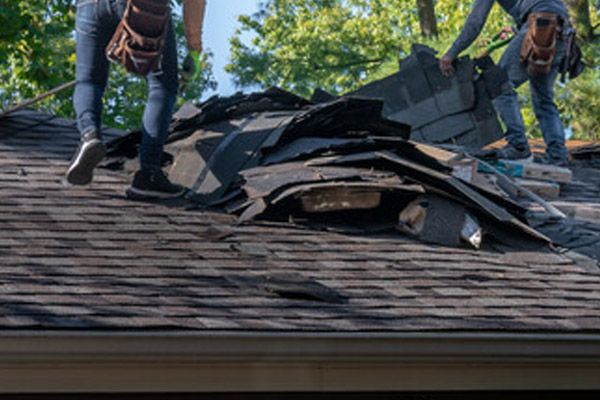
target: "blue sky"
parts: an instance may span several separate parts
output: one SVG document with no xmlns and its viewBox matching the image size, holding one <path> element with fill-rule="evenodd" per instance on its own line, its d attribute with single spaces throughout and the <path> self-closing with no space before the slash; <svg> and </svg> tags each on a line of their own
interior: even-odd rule
<svg viewBox="0 0 600 400">
<path fill-rule="evenodd" d="M 237 20 L 237 16 L 241 14 L 252 14 L 258 10 L 258 4 L 259 0 L 208 0 L 204 25 L 203 44 L 206 49 L 212 51 L 214 55 L 213 61 L 214 65 L 213 72 L 218 83 L 217 93 L 221 95 L 228 95 L 233 94 L 236 90 L 224 68 L 229 61 L 229 40 L 239 26 Z"/>
</svg>

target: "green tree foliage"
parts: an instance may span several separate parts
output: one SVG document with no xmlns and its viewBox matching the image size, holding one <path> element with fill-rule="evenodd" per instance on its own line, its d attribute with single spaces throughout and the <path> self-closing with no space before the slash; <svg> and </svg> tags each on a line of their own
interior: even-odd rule
<svg viewBox="0 0 600 400">
<path fill-rule="evenodd" d="M 74 28 L 76 9 L 74 0 L 0 0 L 0 61 L 2 65 L 0 69 L 0 109 L 4 109 L 45 92 L 63 83 L 73 80 L 75 75 L 75 49 Z M 109 126 L 130 129 L 139 126 L 147 94 L 144 80 L 127 73 L 122 67 L 113 67 L 107 91 L 104 97 L 104 109 L 103 122 Z M 180 100 L 198 99 L 206 89 L 215 87 L 210 60 L 211 54 L 203 54 L 203 73 L 197 81 L 191 84 Z M 61 116 L 74 117 L 72 102 L 73 89 L 69 89 L 40 103 L 36 107 Z M 183 23 L 180 13 L 174 12 L 174 23 L 178 34 L 180 59 L 185 56 L 185 41 L 183 33 Z M 179 10 L 181 0 L 173 1 L 174 10 Z"/>
<path fill-rule="evenodd" d="M 241 27 L 231 41 L 232 50 L 231 63 L 226 69 L 234 75 L 237 85 L 266 87 L 275 85 L 309 97 L 314 89 L 321 88 L 335 94 L 340 94 L 397 71 L 397 60 L 409 54 L 411 43 L 424 43 L 443 53 L 459 33 L 474 1 L 436 0 L 435 5 L 438 34 L 423 39 L 418 1 L 394 0 L 265 0 L 256 14 L 240 17 Z M 557 96 L 564 121 L 579 138 L 599 138 L 600 113 L 598 107 L 588 107 L 600 97 L 599 71 L 595 68 L 589 68 L 579 79 L 557 88 Z M 480 37 L 466 53 L 476 57 L 502 27 L 512 25 L 514 21 L 496 4 Z M 525 84 L 519 91 L 525 118 L 532 136 L 540 136 L 530 104 L 528 89 Z M 596 66 L 600 57 L 600 44 L 592 41 L 585 45 L 586 64 Z M 591 26 L 596 26 L 598 18 L 598 1 L 594 0 L 594 5 L 590 8 Z M 248 44 L 242 40 L 249 32 L 253 38 Z M 494 57 L 500 57 L 501 50 Z"/>
<path fill-rule="evenodd" d="M 74 8 L 67 0 L 30 0 L 26 1 L 0 0 L 0 49 L 2 68 L 0 68 L 0 103 L 3 107 L 20 102 L 73 79 L 74 61 L 71 33 L 73 28 Z M 51 111 L 59 111 L 61 107 L 61 100 L 49 105 Z M 64 93 L 59 99 L 65 100 Z"/>
<path fill-rule="evenodd" d="M 269 0 L 262 4 L 258 14 L 239 17 L 242 27 L 231 41 L 232 47 L 232 62 L 228 67 L 239 85 L 277 85 L 307 96 L 317 87 L 336 93 L 341 93 L 355 88 L 376 77 L 409 53 L 411 44 L 423 41 L 417 1 L 391 0 Z M 439 39 L 428 39 L 427 43 L 442 51 L 450 44 L 449 38 L 458 33 L 458 27 L 470 9 L 469 2 L 438 1 L 436 5 L 439 20 L 438 29 Z M 492 21 L 486 28 L 489 33 L 509 21 L 495 9 Z M 243 32 L 249 32 L 255 36 L 249 45 L 240 40 Z"/>
<path fill-rule="evenodd" d="M 572 23 L 574 24 L 582 38 L 587 41 L 592 40 L 594 35 L 594 29 L 591 24 L 590 11 L 590 2 L 587 0 L 563 0 L 569 11 Z"/>
</svg>

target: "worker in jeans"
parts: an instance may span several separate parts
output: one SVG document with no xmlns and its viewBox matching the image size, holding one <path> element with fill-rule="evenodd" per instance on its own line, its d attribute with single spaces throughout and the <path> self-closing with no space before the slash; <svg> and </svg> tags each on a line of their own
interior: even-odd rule
<svg viewBox="0 0 600 400">
<path fill-rule="evenodd" d="M 92 181 L 94 168 L 101 162 L 107 151 L 100 134 L 101 126 L 102 100 L 109 73 L 109 62 L 106 56 L 106 48 L 123 16 L 127 6 L 127 0 L 77 0 L 76 29 L 76 77 L 77 83 L 73 99 L 78 129 L 82 135 L 80 145 L 67 172 L 67 179 L 71 184 L 86 185 Z M 142 138 L 139 154 L 140 168 L 136 173 L 127 194 L 131 196 L 154 198 L 175 198 L 185 193 L 185 187 L 171 183 L 162 171 L 162 155 L 178 92 L 177 50 L 175 33 L 169 16 L 168 29 L 162 57 L 161 70 L 147 76 L 148 98 L 142 121 Z M 202 49 L 201 33 L 206 0 L 184 0 L 184 17 L 186 28 L 186 37 L 189 50 L 200 53 Z M 151 0 L 164 2 L 169 0 Z"/>
<path fill-rule="evenodd" d="M 540 126 L 546 146 L 546 153 L 541 162 L 561 166 L 568 166 L 568 158 L 565 146 L 564 132 L 558 109 L 554 101 L 554 84 L 558 75 L 560 66 L 565 56 L 565 41 L 559 35 L 556 44 L 556 52 L 548 73 L 537 75 L 529 73 L 527 67 L 520 59 L 521 50 L 529 28 L 528 16 L 533 13 L 548 13 L 556 15 L 563 25 L 558 28 L 565 28 L 568 23 L 568 12 L 561 0 L 475 0 L 472 10 L 460 34 L 448 51 L 440 60 L 440 67 L 445 76 L 450 76 L 454 74 L 453 62 L 461 52 L 470 46 L 480 33 L 495 1 L 516 21 L 518 29 L 498 63 L 507 73 L 512 89 L 496 98 L 494 104 L 506 128 L 505 138 L 509 144 L 495 151 L 496 158 L 517 160 L 522 159 L 531 159 L 531 153 L 526 136 L 524 123 L 515 89 L 529 80 L 532 97 L 533 109 Z"/>
</svg>

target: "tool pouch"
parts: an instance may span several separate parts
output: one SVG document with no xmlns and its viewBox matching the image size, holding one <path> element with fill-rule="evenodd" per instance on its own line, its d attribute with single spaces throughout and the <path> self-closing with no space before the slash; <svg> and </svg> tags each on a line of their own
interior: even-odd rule
<svg viewBox="0 0 600 400">
<path fill-rule="evenodd" d="M 129 0 L 123 17 L 106 49 L 107 58 L 113 62 L 123 64 L 127 70 L 138 75 L 146 76 L 160 71 L 163 52 L 165 45 L 170 16 L 169 0 Z"/>
<path fill-rule="evenodd" d="M 528 18 L 529 26 L 521 48 L 520 57 L 522 63 L 526 64 L 529 75 L 544 75 L 550 72 L 556 51 L 556 43 L 559 30 L 559 18 L 556 14 L 546 13 L 531 13 Z"/>
</svg>

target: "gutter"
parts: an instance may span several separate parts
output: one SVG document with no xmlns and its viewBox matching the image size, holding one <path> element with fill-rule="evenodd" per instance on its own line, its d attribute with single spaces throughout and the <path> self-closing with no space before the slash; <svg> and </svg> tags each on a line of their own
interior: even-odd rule
<svg viewBox="0 0 600 400">
<path fill-rule="evenodd" d="M 216 392 L 327 391 L 476 390 L 497 390 L 600 389 L 600 334 L 438 333 L 328 333 L 232 332 L 54 332 L 5 332 L 0 332 L 0 393 L 22 392 L 21 383 L 34 393 L 131 392 Z"/>
<path fill-rule="evenodd" d="M 0 362 L 72 362 L 77 361 L 128 362 L 132 361 L 163 362 L 169 361 L 188 362 L 273 361 L 345 361 L 367 361 L 371 362 L 412 361 L 444 362 L 449 361 L 482 362 L 509 362 L 566 361 L 582 363 L 600 362 L 600 334 L 528 334 L 476 333 L 272 333 L 246 332 L 101 332 L 5 332 L 0 332 Z"/>
</svg>

